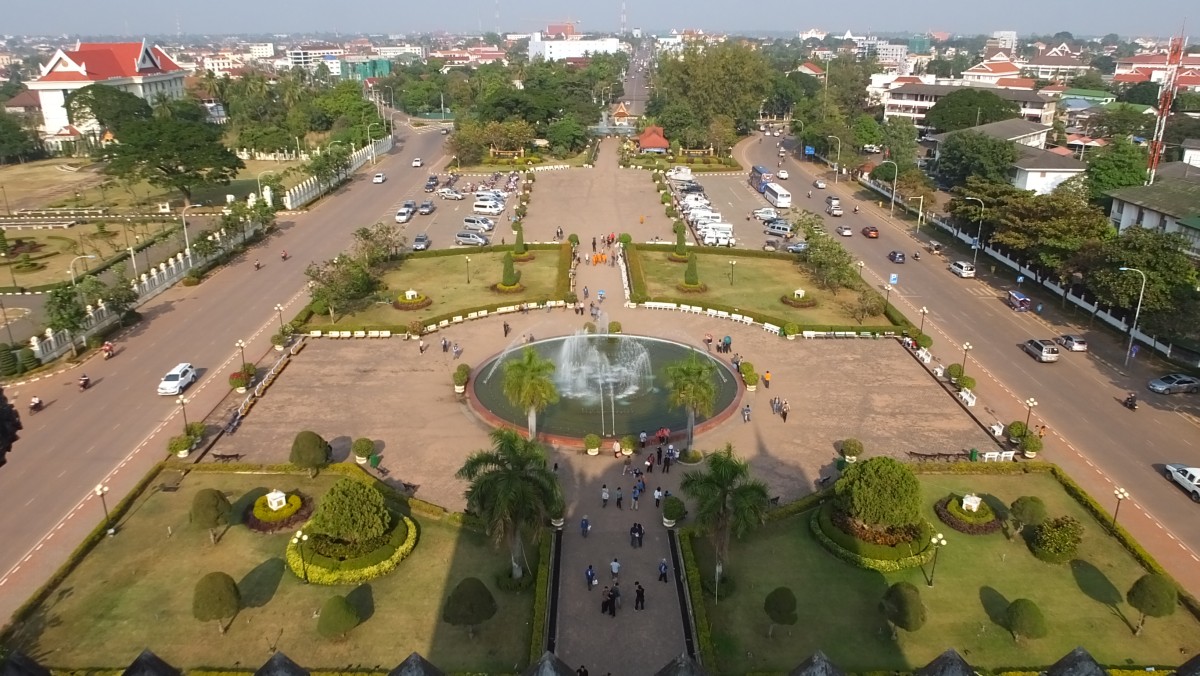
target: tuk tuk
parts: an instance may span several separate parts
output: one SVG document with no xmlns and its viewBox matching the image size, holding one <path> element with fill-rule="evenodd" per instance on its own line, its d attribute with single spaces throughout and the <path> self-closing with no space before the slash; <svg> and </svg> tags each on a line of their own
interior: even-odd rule
<svg viewBox="0 0 1200 676">
<path fill-rule="evenodd" d="M 1017 291 L 1009 291 L 1007 297 L 1007 302 L 1011 308 L 1018 312 L 1026 312 L 1032 310 L 1032 302 L 1030 298 L 1022 293 Z"/>
<path fill-rule="evenodd" d="M 936 242 L 930 242 L 928 247 L 929 251 L 935 255 L 941 255 L 943 251 L 943 244 Z"/>
</svg>

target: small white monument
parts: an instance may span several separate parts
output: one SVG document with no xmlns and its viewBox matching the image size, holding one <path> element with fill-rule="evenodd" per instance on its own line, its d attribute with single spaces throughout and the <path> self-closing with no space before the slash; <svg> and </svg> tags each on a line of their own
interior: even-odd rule
<svg viewBox="0 0 1200 676">
<path fill-rule="evenodd" d="M 973 513 L 977 512 L 981 503 L 981 498 L 974 494 L 968 494 L 962 498 L 962 506 L 965 511 Z"/>
<path fill-rule="evenodd" d="M 413 289 L 409 288 L 405 293 L 405 299 L 411 301 L 415 300 L 421 295 Z"/>
<path fill-rule="evenodd" d="M 287 495 L 277 489 L 266 494 L 268 507 L 273 511 L 277 511 L 285 507 L 287 503 Z"/>
<path fill-rule="evenodd" d="M 807 292 L 803 289 L 795 289 L 793 293 L 795 299 L 803 299 Z"/>
</svg>

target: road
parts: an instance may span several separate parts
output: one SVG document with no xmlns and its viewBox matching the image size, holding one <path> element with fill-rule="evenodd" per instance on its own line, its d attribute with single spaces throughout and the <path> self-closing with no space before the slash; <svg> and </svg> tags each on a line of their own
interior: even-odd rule
<svg viewBox="0 0 1200 676">
<path fill-rule="evenodd" d="M 1063 353 L 1059 362 L 1046 364 L 1034 361 L 1019 346 L 1029 338 L 1053 338 L 1064 331 L 1033 313 L 1014 313 L 1003 300 L 1007 289 L 1016 288 L 1014 279 L 961 279 L 947 270 L 950 259 L 934 256 L 921 246 L 929 240 L 914 233 L 912 224 L 888 219 L 888 208 L 854 198 L 862 193 L 855 182 L 834 184 L 832 175 L 820 165 L 795 160 L 791 155 L 784 165 L 793 175 L 788 182 L 796 207 L 822 213 L 826 193 L 840 195 L 846 215 L 840 218 L 825 217 L 829 234 L 838 225 L 849 225 L 854 235 L 839 238 L 846 249 L 865 264 L 864 276 L 882 292 L 892 273 L 900 275 L 889 298 L 914 322 L 920 322 L 920 307 L 929 309 L 924 328 L 936 339 L 932 352 L 946 363 L 963 362 L 963 343 L 972 344 L 965 371 L 977 378 L 982 408 L 992 409 L 1002 424 L 1026 417 L 1025 399 L 1034 398 L 1038 403 L 1033 412 L 1033 422 L 1047 425 L 1051 433 L 1046 439 L 1047 458 L 1062 465 L 1108 509 L 1116 505 L 1111 492 L 1118 485 L 1130 491 L 1136 510 L 1159 524 L 1167 533 L 1137 533 L 1146 545 L 1192 594 L 1200 593 L 1200 577 L 1194 552 L 1200 551 L 1200 524 L 1195 505 L 1162 475 L 1162 465 L 1173 461 L 1200 466 L 1200 438 L 1195 421 L 1200 410 L 1200 397 L 1193 395 L 1160 396 L 1146 390 L 1146 379 L 1162 373 L 1134 363 L 1129 370 L 1117 367 L 1125 351 L 1120 341 L 1103 331 L 1080 330 L 1092 345 L 1092 353 Z M 771 144 L 752 143 L 745 152 L 753 163 L 771 166 L 776 162 Z M 1137 391 L 1144 405 L 1135 413 L 1119 405 L 1127 391 Z M 829 190 L 814 189 L 811 200 L 805 196 L 816 175 L 826 178 Z M 907 253 L 908 263 L 894 265 L 886 257 L 892 249 Z M 881 237 L 873 240 L 860 235 L 864 225 L 877 225 Z M 1121 521 L 1133 530 L 1131 511 L 1127 505 Z M 980 268 L 989 269 L 986 256 L 980 256 Z M 921 261 L 912 260 L 912 253 L 921 248 Z M 1156 534 L 1160 547 L 1145 539 Z M 852 213 L 855 203 L 863 207 L 860 214 Z"/>
<path fill-rule="evenodd" d="M 630 65 L 624 84 L 624 96 L 620 99 L 627 103 L 627 110 L 631 115 L 640 117 L 644 114 L 651 92 L 647 87 L 649 81 L 649 67 L 646 62 L 652 57 L 650 49 L 642 48 L 631 56 Z"/>
<path fill-rule="evenodd" d="M 0 474 L 0 568 L 0 617 L 6 618 L 65 560 L 67 555 L 104 517 L 91 490 L 101 482 L 109 487 L 108 506 L 121 499 L 163 455 L 167 438 L 182 431 L 181 407 L 173 397 L 157 397 L 155 387 L 163 374 L 181 360 L 196 364 L 201 378 L 187 392 L 186 415 L 194 422 L 215 408 L 228 392 L 226 377 L 240 360 L 235 342 L 246 339 L 248 360 L 270 352 L 269 336 L 278 328 L 276 304 L 286 306 L 282 316 L 289 319 L 303 304 L 304 269 L 309 262 L 328 259 L 349 245 L 352 230 L 392 216 L 394 206 L 407 197 L 419 197 L 425 176 L 445 161 L 441 146 L 446 137 L 436 133 L 420 134 L 406 127 L 398 129 L 405 142 L 308 213 L 281 219 L 278 233 L 196 287 L 177 286 L 140 308 L 146 320 L 118 340 L 118 355 L 110 361 L 92 360 L 77 369 L 6 391 L 10 399 L 25 402 L 34 394 L 46 401 L 46 409 L 33 416 L 22 410 L 25 429 Z M 86 371 L 93 383 L 87 392 L 79 392 L 74 384 L 79 373 Z M 391 179 L 383 185 L 371 185 L 372 172 L 385 170 Z M 411 168 L 412 156 L 424 157 L 426 169 Z M 280 261 L 279 250 L 289 251 L 290 260 Z M 260 271 L 253 268 L 255 257 L 264 261 Z"/>
</svg>

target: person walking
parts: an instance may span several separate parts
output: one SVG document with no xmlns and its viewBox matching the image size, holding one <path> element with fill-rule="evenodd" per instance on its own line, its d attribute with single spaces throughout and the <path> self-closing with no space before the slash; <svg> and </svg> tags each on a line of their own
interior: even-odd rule
<svg viewBox="0 0 1200 676">
<path fill-rule="evenodd" d="M 581 530 L 581 534 L 583 538 L 587 538 L 591 527 L 588 516 L 585 515 L 581 520 L 580 524 Z"/>
<path fill-rule="evenodd" d="M 643 546 L 644 541 L 644 537 L 645 531 L 643 526 L 639 522 L 634 524 L 637 532 L 637 547 L 640 548 Z"/>
<path fill-rule="evenodd" d="M 590 294 L 589 287 L 585 286 L 583 290 L 583 296 L 585 300 L 589 298 Z"/>
<path fill-rule="evenodd" d="M 663 460 L 663 449 L 661 445 L 657 449 L 656 453 L 656 457 L 657 463 L 661 465 Z"/>
<path fill-rule="evenodd" d="M 783 422 L 787 423 L 786 422 L 788 414 L 790 411 L 790 406 L 786 400 L 782 400 L 780 407 L 780 412 Z"/>
<path fill-rule="evenodd" d="M 635 485 L 631 492 L 631 510 L 635 511 L 639 511 L 639 499 L 641 492 Z"/>
<path fill-rule="evenodd" d="M 610 565 L 611 577 L 613 581 L 617 581 L 621 565 L 618 558 L 614 558 Z"/>
<path fill-rule="evenodd" d="M 508 322 L 506 320 L 503 324 L 503 334 L 506 339 L 510 332 L 511 328 Z"/>
<path fill-rule="evenodd" d="M 597 245 L 597 241 L 595 237 L 593 237 L 592 240 L 592 247 L 593 253 L 596 253 Z"/>
<path fill-rule="evenodd" d="M 630 529 L 630 538 L 631 548 L 637 548 L 637 527 L 635 523 Z"/>
<path fill-rule="evenodd" d="M 601 595 L 602 599 L 601 610 L 602 614 L 608 614 L 610 606 L 612 602 L 610 588 L 606 585 L 602 591 Z"/>
<path fill-rule="evenodd" d="M 674 458 L 673 456 L 673 452 L 669 452 L 664 458 L 664 461 L 662 467 L 662 473 L 668 473 L 672 462 Z"/>
<path fill-rule="evenodd" d="M 742 411 L 742 416 L 745 424 L 746 423 L 750 422 L 751 416 L 751 408 L 749 404 L 746 404 Z"/>
<path fill-rule="evenodd" d="M 616 506 L 619 510 L 624 508 L 622 505 L 623 501 L 623 493 L 621 487 L 617 487 L 615 495 L 615 502 Z"/>
<path fill-rule="evenodd" d="M 602 508 L 606 508 L 610 497 L 609 491 L 606 484 L 603 484 L 601 490 Z"/>
<path fill-rule="evenodd" d="M 619 591 L 615 584 L 609 591 L 609 597 L 610 601 L 609 606 L 609 613 L 610 617 L 615 617 L 618 603 L 619 603 Z"/>
<path fill-rule="evenodd" d="M 452 350 L 455 361 L 460 358 L 462 353 L 462 349 L 456 341 L 453 345 Z"/>
<path fill-rule="evenodd" d="M 589 676 L 589 673 L 585 666 L 581 665 L 576 671 L 576 676 Z"/>
<path fill-rule="evenodd" d="M 653 494 L 656 508 L 660 508 L 663 495 L 661 487 L 656 487 Z M 666 470 L 664 466 L 664 474 Z"/>
<path fill-rule="evenodd" d="M 448 353 L 449 351 L 450 344 L 449 340 L 444 336 L 441 341 L 441 345 L 443 353 Z"/>
<path fill-rule="evenodd" d="M 647 434 L 644 430 L 639 433 L 639 437 L 640 447 L 644 449 L 646 445 L 647 439 Z M 661 448 L 660 451 L 661 453 Z"/>
<path fill-rule="evenodd" d="M 590 591 L 596 583 L 596 575 L 593 566 L 589 564 L 585 572 L 585 578 L 588 590 Z"/>
<path fill-rule="evenodd" d="M 645 590 L 640 584 L 640 582 L 635 582 L 635 610 L 645 610 Z"/>
<path fill-rule="evenodd" d="M 770 389 L 771 375 L 770 371 L 768 370 L 764 372 L 762 377 L 766 389 Z"/>
<path fill-rule="evenodd" d="M 665 583 L 669 582 L 668 581 L 668 575 L 669 567 L 665 558 L 660 561 L 658 568 L 658 581 Z"/>
<path fill-rule="evenodd" d="M 422 338 L 418 341 L 419 354 L 423 354 L 427 347 Z"/>
<path fill-rule="evenodd" d="M 646 473 L 652 473 L 654 464 L 655 454 L 649 454 L 645 462 L 646 468 Z"/>
</svg>

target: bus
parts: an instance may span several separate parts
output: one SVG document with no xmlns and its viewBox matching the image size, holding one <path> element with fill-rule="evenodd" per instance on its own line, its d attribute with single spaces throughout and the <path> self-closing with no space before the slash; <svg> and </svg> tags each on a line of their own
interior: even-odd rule
<svg viewBox="0 0 1200 676">
<path fill-rule="evenodd" d="M 780 185 L 776 183 L 767 183 L 763 190 L 763 194 L 766 199 L 773 207 L 780 208 L 790 208 L 792 205 L 792 197 L 790 193 Z"/>
<path fill-rule="evenodd" d="M 768 183 L 774 180 L 774 174 L 766 168 L 762 166 L 754 166 L 751 171 L 749 177 L 749 185 L 761 194 Z"/>
</svg>

